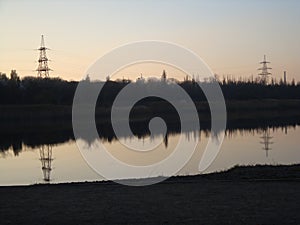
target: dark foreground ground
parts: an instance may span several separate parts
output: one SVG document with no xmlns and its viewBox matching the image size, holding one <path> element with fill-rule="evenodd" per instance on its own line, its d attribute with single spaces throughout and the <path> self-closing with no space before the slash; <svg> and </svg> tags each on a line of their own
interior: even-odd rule
<svg viewBox="0 0 300 225">
<path fill-rule="evenodd" d="M 200 176 L 176 177 L 155 185 L 143 187 L 132 187 L 124 186 L 110 182 L 45 185 L 40 185 L 17 187 L 0 187 L 0 224 L 7 224 L 300 224 L 300 164 L 291 166 L 270 166 L 238 167 L 222 173 Z"/>
</svg>

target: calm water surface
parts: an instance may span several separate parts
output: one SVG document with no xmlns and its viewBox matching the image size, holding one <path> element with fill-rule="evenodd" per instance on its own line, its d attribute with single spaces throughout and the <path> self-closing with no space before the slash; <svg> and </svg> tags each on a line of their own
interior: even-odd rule
<svg viewBox="0 0 300 225">
<path fill-rule="evenodd" d="M 71 139 L 63 143 L 55 144 L 45 144 L 39 143 L 33 146 L 24 144 L 23 142 L 16 143 L 12 140 L 8 146 L 0 151 L 0 185 L 24 185 L 49 182 L 53 183 L 85 181 L 94 181 L 103 180 L 104 178 L 100 176 L 89 167 L 81 155 L 74 140 Z M 292 126 L 270 127 L 251 129 L 237 129 L 227 130 L 221 149 L 217 157 L 205 173 L 224 170 L 236 165 L 275 164 L 289 164 L 300 163 L 299 139 L 300 135 L 300 130 L 298 125 Z M 135 165 L 153 163 L 161 160 L 169 155 L 173 150 L 179 139 L 179 134 L 173 133 L 168 135 L 158 147 L 147 155 L 128 150 L 117 141 L 113 140 L 101 139 L 111 154 L 122 161 Z M 210 133 L 202 131 L 192 131 L 184 133 L 184 142 L 194 142 L 196 137 L 200 137 L 200 141 L 194 154 L 188 164 L 177 174 L 182 175 L 199 174 L 198 166 Z M 138 142 L 143 143 L 143 137 L 136 140 L 123 137 L 127 143 Z M 116 175 L 116 178 L 126 178 L 126 174 L 120 172 L 120 175 Z M 149 174 L 149 176 L 166 175 L 168 174 Z M 218 142 L 218 136 L 216 135 L 213 140 Z"/>
</svg>

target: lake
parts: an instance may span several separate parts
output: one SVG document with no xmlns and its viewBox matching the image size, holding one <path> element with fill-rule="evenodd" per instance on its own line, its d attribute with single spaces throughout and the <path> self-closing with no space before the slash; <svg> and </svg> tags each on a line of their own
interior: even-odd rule
<svg viewBox="0 0 300 225">
<path fill-rule="evenodd" d="M 40 183 L 52 183 L 94 181 L 105 180 L 102 176 L 98 175 L 86 162 L 79 151 L 70 129 L 58 129 L 44 134 L 38 130 L 36 132 L 32 130 L 28 133 L 20 132 L 4 133 L 0 139 L 0 185 L 26 185 Z M 274 120 L 265 122 L 241 121 L 228 122 L 224 140 L 219 153 L 214 161 L 203 173 L 209 173 L 228 169 L 236 165 L 275 164 L 293 164 L 300 163 L 299 141 L 300 133 L 299 123 L 294 120 L 283 121 L 281 118 L 279 121 Z M 163 142 L 156 147 L 153 151 L 146 152 L 138 152 L 126 149 L 114 136 L 105 125 L 104 127 L 106 132 L 100 134 L 99 140 L 103 143 L 107 150 L 116 158 L 126 163 L 138 166 L 151 164 L 162 160 L 172 153 L 179 139 L 180 134 L 177 126 L 171 127 L 164 138 L 158 132 L 150 142 L 155 142 L 159 139 L 163 139 Z M 188 146 L 199 139 L 199 142 L 194 153 L 189 161 L 176 175 L 188 175 L 199 174 L 198 166 L 208 140 L 210 133 L 209 129 L 205 125 L 199 130 L 194 130 L 192 126 L 190 130 L 183 131 L 183 140 Z M 136 124 L 133 130 L 136 130 L 138 138 L 131 138 L 125 135 L 122 138 L 124 142 L 130 145 L 143 145 L 148 134 Z M 123 179 L 128 177 L 124 171 L 117 171 L 115 179 Z M 168 176 L 168 174 L 154 172 L 146 176 Z M 84 137 L 81 141 L 90 146 L 96 140 L 85 140 Z M 213 137 L 213 141 L 219 142 L 217 133 Z"/>
</svg>

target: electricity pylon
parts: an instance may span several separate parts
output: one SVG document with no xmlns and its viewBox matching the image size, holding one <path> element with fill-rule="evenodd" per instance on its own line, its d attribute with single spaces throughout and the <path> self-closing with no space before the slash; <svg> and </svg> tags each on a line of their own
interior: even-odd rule
<svg viewBox="0 0 300 225">
<path fill-rule="evenodd" d="M 46 50 L 49 50 L 49 48 L 45 47 L 44 37 L 42 34 L 41 39 L 41 45 L 39 49 L 36 49 L 40 51 L 38 62 L 38 68 L 36 70 L 38 73 L 38 77 L 49 77 L 49 71 L 51 71 L 51 70 L 48 66 L 48 62 L 49 60 L 46 55 Z"/>
<path fill-rule="evenodd" d="M 262 64 L 262 67 L 258 69 L 258 70 L 262 71 L 257 75 L 261 76 L 261 79 L 262 83 L 267 84 L 269 79 L 269 76 L 272 74 L 268 71 L 272 69 L 273 68 L 268 67 L 268 64 L 271 62 L 266 61 L 266 55 L 264 55 L 264 60 L 261 62 L 259 63 Z"/>
</svg>

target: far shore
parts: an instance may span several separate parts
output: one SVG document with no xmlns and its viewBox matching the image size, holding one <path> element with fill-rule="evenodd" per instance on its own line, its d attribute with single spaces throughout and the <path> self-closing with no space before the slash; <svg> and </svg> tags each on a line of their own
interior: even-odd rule
<svg viewBox="0 0 300 225">
<path fill-rule="evenodd" d="M 245 100 L 241 101 L 235 100 L 226 101 L 226 107 L 228 118 L 229 119 L 250 118 L 254 116 L 263 116 L 268 113 L 269 118 L 283 113 L 290 115 L 300 115 L 300 99 L 288 99 L 284 100 L 272 99 L 264 99 L 262 100 Z M 29 120 L 59 119 L 64 120 L 72 120 L 72 105 L 0 105 L 0 121 Z M 151 117 L 154 111 L 163 115 L 167 115 L 174 113 L 170 107 L 170 105 L 163 102 L 153 102 L 146 105 L 140 105 L 133 108 L 134 118 L 131 120 L 140 120 L 146 117 Z M 200 119 L 205 120 L 210 120 L 210 115 L 209 104 L 206 102 L 197 102 L 196 105 Z M 110 108 L 104 107 L 96 107 L 95 116 L 102 122 L 107 122 L 110 117 Z M 269 114 L 270 110 L 274 113 Z"/>
<path fill-rule="evenodd" d="M 141 224 L 245 224 L 299 224 L 300 218 L 299 210 L 300 200 L 300 164 L 284 166 L 270 166 L 264 165 L 235 167 L 227 171 L 205 175 L 175 177 L 154 185 L 138 187 L 126 186 L 111 182 L 91 182 L 60 184 L 0 187 L 0 216 L 2 224 Z"/>
</svg>

